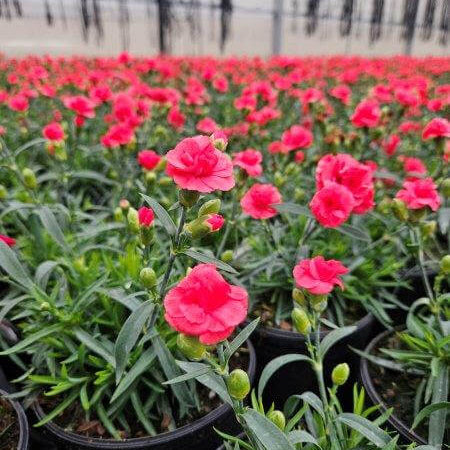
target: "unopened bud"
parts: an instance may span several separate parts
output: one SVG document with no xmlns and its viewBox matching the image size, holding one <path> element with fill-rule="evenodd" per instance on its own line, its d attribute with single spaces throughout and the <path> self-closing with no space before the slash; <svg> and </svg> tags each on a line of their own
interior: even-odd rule
<svg viewBox="0 0 450 450">
<path fill-rule="evenodd" d="M 446 255 L 441 259 L 440 264 L 441 269 L 444 274 L 449 275 L 450 273 L 450 255 Z"/>
<path fill-rule="evenodd" d="M 210 214 L 216 214 L 220 211 L 221 203 L 220 199 L 214 199 L 206 202 L 201 206 L 198 212 L 198 217 L 199 217 Z"/>
<path fill-rule="evenodd" d="M 7 198 L 8 192 L 5 186 L 1 184 L 0 185 L 0 200 L 3 200 Z"/>
<path fill-rule="evenodd" d="M 344 384 L 345 384 L 348 379 L 350 373 L 350 369 L 347 363 L 343 363 L 336 365 L 332 372 L 332 380 L 335 385 L 340 386 Z"/>
<path fill-rule="evenodd" d="M 157 277 L 155 272 L 152 268 L 148 267 L 144 267 L 140 272 L 140 279 L 141 283 L 145 286 L 145 288 L 150 290 L 154 288 L 156 286 L 157 282 Z"/>
<path fill-rule="evenodd" d="M 30 189 L 35 189 L 37 186 L 37 181 L 36 177 L 34 173 L 31 169 L 27 168 L 24 168 L 22 172 L 22 177 L 23 175 L 25 185 Z"/>
<path fill-rule="evenodd" d="M 240 369 L 234 369 L 230 374 L 227 380 L 227 385 L 228 391 L 231 397 L 237 400 L 243 400 L 247 396 L 250 391 L 250 381 L 248 376 L 246 372 Z"/>
<path fill-rule="evenodd" d="M 285 416 L 282 411 L 277 410 L 273 410 L 267 414 L 267 419 L 268 419 L 277 426 L 280 430 L 284 431 L 286 424 L 286 420 Z"/>
<path fill-rule="evenodd" d="M 447 178 L 443 180 L 441 184 L 441 189 L 442 195 L 446 198 L 450 198 L 450 178 Z"/>
<path fill-rule="evenodd" d="M 312 307 L 315 311 L 320 313 L 324 311 L 327 307 L 327 296 L 325 295 L 315 295 L 311 297 L 311 305 Z"/>
<path fill-rule="evenodd" d="M 130 207 L 128 211 L 127 218 L 129 228 L 132 232 L 137 234 L 140 230 L 140 225 L 139 221 L 138 212 L 137 210 L 131 207 Z"/>
<path fill-rule="evenodd" d="M 279 172 L 276 172 L 274 176 L 274 182 L 275 186 L 280 187 L 282 187 L 285 183 L 287 179 L 286 178 L 286 177 Z"/>
<path fill-rule="evenodd" d="M 130 207 L 130 204 L 128 200 L 126 199 L 121 199 L 119 203 L 119 207 L 126 213 L 127 213 Z"/>
<path fill-rule="evenodd" d="M 294 199 L 297 201 L 301 201 L 305 198 L 305 194 L 306 195 L 304 190 L 300 188 L 296 188 L 294 192 Z"/>
<path fill-rule="evenodd" d="M 80 273 L 83 273 L 87 271 L 87 267 L 86 265 L 84 256 L 82 256 L 80 257 L 75 259 L 74 264 L 74 269 Z"/>
<path fill-rule="evenodd" d="M 158 185 L 162 187 L 168 186 L 172 184 L 172 179 L 170 177 L 164 176 L 165 177 L 161 177 L 158 181 Z"/>
<path fill-rule="evenodd" d="M 233 259 L 233 251 L 231 250 L 227 250 L 223 252 L 220 257 L 221 260 L 226 263 L 230 263 Z"/>
<path fill-rule="evenodd" d="M 206 347 L 200 343 L 197 337 L 193 336 L 188 336 L 180 333 L 177 337 L 177 345 L 182 354 L 189 359 L 194 360 L 198 360 L 202 359 L 205 355 L 206 351 Z"/>
<path fill-rule="evenodd" d="M 156 175 L 153 171 L 149 171 L 145 173 L 145 181 L 148 185 L 152 185 L 156 180 Z"/>
<path fill-rule="evenodd" d="M 401 200 L 396 198 L 394 198 L 391 203 L 392 210 L 397 219 L 403 222 L 405 222 L 408 220 L 409 216 L 408 210 L 405 203 Z"/>
<path fill-rule="evenodd" d="M 308 335 L 311 331 L 311 323 L 307 314 L 306 311 L 300 308 L 294 308 L 291 314 L 292 321 L 295 328 L 298 332 L 304 335 Z"/>
<path fill-rule="evenodd" d="M 114 211 L 114 220 L 117 222 L 122 222 L 124 217 L 122 209 L 120 207 L 116 207 Z"/>
<path fill-rule="evenodd" d="M 437 224 L 436 221 L 428 221 L 424 223 L 423 223 L 421 227 L 422 234 L 425 238 L 433 236 L 435 233 L 437 228 Z"/>
<path fill-rule="evenodd" d="M 292 292 L 292 297 L 295 302 L 299 305 L 305 307 L 307 306 L 307 301 L 303 292 L 303 291 L 297 288 L 294 288 Z"/>
<path fill-rule="evenodd" d="M 200 195 L 199 192 L 182 189 L 179 193 L 179 200 L 182 205 L 188 208 L 194 206 L 198 200 Z"/>
</svg>

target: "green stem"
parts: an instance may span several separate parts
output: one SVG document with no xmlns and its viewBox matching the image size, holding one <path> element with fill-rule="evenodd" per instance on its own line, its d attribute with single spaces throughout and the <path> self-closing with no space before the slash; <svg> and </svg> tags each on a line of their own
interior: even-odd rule
<svg viewBox="0 0 450 450">
<path fill-rule="evenodd" d="M 178 228 L 176 233 L 173 247 L 171 250 L 171 254 L 168 262 L 168 266 L 165 273 L 161 286 L 160 291 L 160 298 L 163 299 L 166 289 L 169 278 L 177 255 L 178 247 L 179 247 L 181 234 L 186 220 L 186 214 L 187 210 L 185 206 L 181 206 L 181 215 Z"/>
<path fill-rule="evenodd" d="M 228 220 L 226 223 L 225 231 L 222 238 L 217 251 L 216 256 L 219 259 L 224 249 L 227 242 L 227 240 L 231 231 L 235 224 L 235 217 L 237 213 L 237 194 L 235 194 L 233 198 L 232 207 L 231 220 Z"/>
</svg>

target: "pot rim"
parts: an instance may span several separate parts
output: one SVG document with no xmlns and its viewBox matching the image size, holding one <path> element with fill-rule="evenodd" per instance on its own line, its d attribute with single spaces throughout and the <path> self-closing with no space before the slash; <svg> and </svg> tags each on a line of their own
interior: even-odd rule
<svg viewBox="0 0 450 450">
<path fill-rule="evenodd" d="M 28 422 L 27 417 L 23 408 L 20 403 L 15 400 L 8 398 L 8 392 L 0 388 L 0 396 L 4 396 L 7 400 L 13 407 L 16 413 L 18 419 L 19 427 L 19 440 L 17 450 L 24 450 L 28 449 L 29 443 L 29 426 Z"/>
<path fill-rule="evenodd" d="M 369 360 L 362 355 L 360 365 L 360 372 L 361 380 L 367 393 L 374 404 L 379 404 L 384 411 L 388 410 L 389 408 L 381 397 L 372 381 L 369 370 Z M 424 445 L 426 445 L 427 441 L 413 431 L 401 420 L 396 416 L 395 412 L 388 418 L 388 422 L 402 435 L 411 441 Z M 371 340 L 365 349 L 365 353 L 371 353 L 372 351 L 379 342 L 387 336 L 401 329 L 405 329 L 403 325 L 395 328 L 392 330 L 387 330 L 381 333 Z"/>
<path fill-rule="evenodd" d="M 305 336 L 295 331 L 289 331 L 276 328 L 272 327 L 265 327 L 259 324 L 255 331 L 255 332 L 266 337 L 281 339 L 286 341 L 297 342 L 305 342 Z M 360 319 L 354 324 L 357 328 L 352 334 L 361 329 L 375 322 L 375 318 L 372 313 L 368 313 Z M 325 330 L 321 330 L 320 335 L 321 339 L 331 331 Z M 311 339 L 314 341 L 315 337 L 311 335 Z"/>
<path fill-rule="evenodd" d="M 219 406 L 207 414 L 191 423 L 182 426 L 172 431 L 161 433 L 155 436 L 150 436 L 120 440 L 88 437 L 66 430 L 52 421 L 51 421 L 42 426 L 60 439 L 74 444 L 81 445 L 87 448 L 116 450 L 129 449 L 143 449 L 151 448 L 150 445 L 166 444 L 172 442 L 171 441 L 196 432 L 226 413 L 231 411 L 231 406 L 223 403 Z M 246 344 L 249 354 L 249 362 L 247 370 L 252 384 L 254 381 L 256 370 L 256 354 L 253 346 L 249 339 Z M 42 419 L 45 415 L 37 399 L 31 406 L 38 419 Z"/>
</svg>

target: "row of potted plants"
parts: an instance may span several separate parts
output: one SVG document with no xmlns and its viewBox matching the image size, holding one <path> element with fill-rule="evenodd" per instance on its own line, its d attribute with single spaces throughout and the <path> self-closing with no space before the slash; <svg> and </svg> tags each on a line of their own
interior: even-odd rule
<svg viewBox="0 0 450 450">
<path fill-rule="evenodd" d="M 0 304 L 0 364 L 16 391 L 6 398 L 21 401 L 33 417 L 33 436 L 51 448 L 156 448 L 215 449 L 224 441 L 225 448 L 259 450 L 271 449 L 444 448 L 448 440 L 449 294 L 449 123 L 445 118 L 449 111 L 448 59 L 281 58 L 268 59 L 136 58 L 124 53 L 117 58 L 50 58 L 0 59 L 1 208 L 0 265 L 3 283 Z M 369 344 L 385 326 L 388 330 Z"/>
</svg>

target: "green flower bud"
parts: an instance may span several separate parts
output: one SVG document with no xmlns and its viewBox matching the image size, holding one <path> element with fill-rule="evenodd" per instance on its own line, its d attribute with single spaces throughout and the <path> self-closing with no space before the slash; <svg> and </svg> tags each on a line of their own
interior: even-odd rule
<svg viewBox="0 0 450 450">
<path fill-rule="evenodd" d="M 84 256 L 80 256 L 74 260 L 74 269 L 80 273 L 84 273 L 87 271 L 87 267 L 86 265 Z"/>
<path fill-rule="evenodd" d="M 345 384 L 348 379 L 350 373 L 350 369 L 347 363 L 343 363 L 336 365 L 332 372 L 332 380 L 335 385 L 340 386 L 344 384 Z"/>
<path fill-rule="evenodd" d="M 208 226 L 205 222 L 205 217 L 200 217 L 185 225 L 184 230 L 189 234 L 192 239 L 200 239 L 205 236 L 210 232 L 210 228 Z"/>
<path fill-rule="evenodd" d="M 120 207 L 116 207 L 114 211 L 114 220 L 118 222 L 124 221 L 123 220 L 124 217 L 122 209 Z"/>
<path fill-rule="evenodd" d="M 441 271 L 445 274 L 448 275 L 450 274 L 450 255 L 448 254 L 443 257 L 440 262 Z"/>
<path fill-rule="evenodd" d="M 437 224 L 436 221 L 427 221 L 421 225 L 421 229 L 422 235 L 425 239 L 426 238 L 433 236 L 435 233 L 437 228 Z"/>
<path fill-rule="evenodd" d="M 281 187 L 285 184 L 286 180 L 286 177 L 279 172 L 277 171 L 274 176 L 274 182 L 275 186 L 280 187 Z"/>
<path fill-rule="evenodd" d="M 130 207 L 128 211 L 127 218 L 129 228 L 132 232 L 137 234 L 140 230 L 140 227 L 138 215 L 138 211 L 134 208 Z"/>
<path fill-rule="evenodd" d="M 147 227 L 141 226 L 139 231 L 140 233 L 140 239 L 142 244 L 147 247 L 148 246 L 153 243 L 154 237 L 154 227 Z"/>
<path fill-rule="evenodd" d="M 326 309 L 327 305 L 327 296 L 325 295 L 313 295 L 311 299 L 311 305 L 314 310 L 315 311 L 320 313 L 324 311 Z"/>
<path fill-rule="evenodd" d="M 126 199 L 121 199 L 119 203 L 120 208 L 126 213 L 127 213 L 130 207 L 130 204 L 128 200 Z"/>
<path fill-rule="evenodd" d="M 55 158 L 59 161 L 66 161 L 68 157 L 67 154 L 66 148 L 65 148 L 64 144 L 60 145 L 56 145 L 54 149 L 54 154 Z"/>
<path fill-rule="evenodd" d="M 145 288 L 150 290 L 154 288 L 156 286 L 157 282 L 157 277 L 155 272 L 152 268 L 148 267 L 144 267 L 140 272 L 140 279 L 141 283 L 145 286 Z"/>
<path fill-rule="evenodd" d="M 198 360 L 202 359 L 205 355 L 206 351 L 206 347 L 200 343 L 197 337 L 193 336 L 188 336 L 180 333 L 177 337 L 177 345 L 182 354 L 189 359 L 194 360 Z"/>
<path fill-rule="evenodd" d="M 307 301 L 303 292 L 303 291 L 297 288 L 294 288 L 292 292 L 292 297 L 295 302 L 301 306 L 306 307 L 307 305 Z"/>
<path fill-rule="evenodd" d="M 296 188 L 294 192 L 294 199 L 299 202 L 300 201 L 301 201 L 305 198 L 305 194 L 306 195 L 304 190 L 300 188 Z"/>
<path fill-rule="evenodd" d="M 408 220 L 409 216 L 408 210 L 405 203 L 399 199 L 395 198 L 394 198 L 391 203 L 392 210 L 397 219 L 403 222 L 405 222 Z"/>
<path fill-rule="evenodd" d="M 443 180 L 441 184 L 441 191 L 444 197 L 446 198 L 450 198 L 450 178 L 447 178 Z"/>
<path fill-rule="evenodd" d="M 151 184 L 155 183 L 157 178 L 155 173 L 153 171 L 149 171 L 145 173 L 145 182 L 149 185 L 153 185 Z"/>
<path fill-rule="evenodd" d="M 49 302 L 45 301 L 40 304 L 40 309 L 44 311 L 46 311 L 50 310 L 50 306 Z"/>
<path fill-rule="evenodd" d="M 168 186 L 172 184 L 172 179 L 170 177 L 164 176 L 165 177 L 161 177 L 158 181 L 158 185 L 162 187 Z"/>
<path fill-rule="evenodd" d="M 428 210 L 427 208 L 420 208 L 422 209 L 411 210 L 410 213 L 410 220 L 415 223 L 419 223 L 423 221 L 423 220 L 427 214 Z"/>
<path fill-rule="evenodd" d="M 22 177 L 23 175 L 25 185 L 30 189 L 35 189 L 37 186 L 37 181 L 36 177 L 34 173 L 31 169 L 27 168 L 24 168 L 22 172 Z"/>
<path fill-rule="evenodd" d="M 226 250 L 221 254 L 220 258 L 223 262 L 228 263 L 232 262 L 234 255 L 232 250 Z"/>
<path fill-rule="evenodd" d="M 194 206 L 198 200 L 200 196 L 199 192 L 195 191 L 186 190 L 182 189 L 179 193 L 179 200 L 182 205 L 188 208 Z"/>
<path fill-rule="evenodd" d="M 206 202 L 201 206 L 198 212 L 198 217 L 204 216 L 210 214 L 216 214 L 220 211 L 221 203 L 220 199 L 214 199 Z"/>
<path fill-rule="evenodd" d="M 286 420 L 285 416 L 282 411 L 277 410 L 273 410 L 267 414 L 267 419 L 268 419 L 277 426 L 280 430 L 284 431 L 286 424 Z"/>
<path fill-rule="evenodd" d="M 387 214 L 390 212 L 391 204 L 391 200 L 388 198 L 384 198 L 378 203 L 377 208 L 377 210 L 383 214 Z"/>
<path fill-rule="evenodd" d="M 162 158 L 154 169 L 155 171 L 160 172 L 165 170 L 167 163 L 165 158 Z"/>
<path fill-rule="evenodd" d="M 304 335 L 308 335 L 311 331 L 311 323 L 307 314 L 306 311 L 300 308 L 294 308 L 291 314 L 292 321 L 295 328 L 298 332 Z"/>
<path fill-rule="evenodd" d="M 7 198 L 8 192 L 5 186 L 1 184 L 0 185 L 0 200 L 3 200 Z"/>
<path fill-rule="evenodd" d="M 230 374 L 227 380 L 227 385 L 228 391 L 231 397 L 237 400 L 243 400 L 247 396 L 250 391 L 250 381 L 248 376 L 246 372 L 240 369 L 234 369 Z"/>
</svg>

